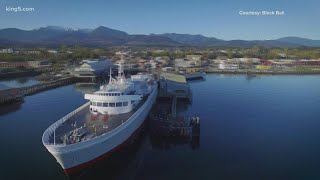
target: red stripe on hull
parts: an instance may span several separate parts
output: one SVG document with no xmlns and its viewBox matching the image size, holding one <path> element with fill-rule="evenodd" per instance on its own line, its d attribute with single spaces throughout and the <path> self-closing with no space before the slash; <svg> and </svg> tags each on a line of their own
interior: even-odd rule
<svg viewBox="0 0 320 180">
<path fill-rule="evenodd" d="M 67 175 L 70 175 L 75 174 L 86 169 L 87 168 L 91 166 L 99 161 L 100 161 L 108 157 L 112 154 L 118 151 L 123 147 L 129 144 L 130 144 L 130 140 L 141 131 L 141 130 L 145 125 L 146 119 L 139 128 L 134 132 L 123 142 L 119 145 L 114 148 L 106 153 L 94 159 L 82 164 L 75 166 L 71 168 L 65 169 L 64 170 Z"/>
</svg>

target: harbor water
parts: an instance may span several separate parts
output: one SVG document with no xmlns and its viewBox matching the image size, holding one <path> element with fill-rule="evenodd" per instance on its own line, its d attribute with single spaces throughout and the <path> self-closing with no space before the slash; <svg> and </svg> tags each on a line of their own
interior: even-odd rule
<svg viewBox="0 0 320 180">
<path fill-rule="evenodd" d="M 178 113 L 193 116 L 199 116 L 201 120 L 201 130 L 199 142 L 196 148 L 189 142 L 178 142 L 166 139 L 160 140 L 154 140 L 150 134 L 151 129 L 146 129 L 140 138 L 124 152 L 120 152 L 115 159 L 106 159 L 77 179 L 241 179 L 320 179 L 319 167 L 320 157 L 320 76 L 314 75 L 272 75 L 258 76 L 209 74 L 205 81 L 194 81 L 189 83 L 193 94 L 192 104 L 178 103 Z M 83 87 L 75 85 L 68 85 L 25 97 L 23 102 L 4 106 L 0 106 L 0 140 L 1 144 L 0 153 L 0 179 L 68 179 L 59 165 L 53 157 L 42 144 L 41 139 L 43 132 L 54 122 L 86 102 L 83 92 L 93 91 L 95 87 Z"/>
<path fill-rule="evenodd" d="M 40 82 L 35 79 L 36 78 L 30 77 L 23 77 L 19 78 L 13 79 L 0 80 L 0 90 L 8 89 L 12 88 L 16 88 L 29 86 L 34 85 L 39 83 Z"/>
</svg>

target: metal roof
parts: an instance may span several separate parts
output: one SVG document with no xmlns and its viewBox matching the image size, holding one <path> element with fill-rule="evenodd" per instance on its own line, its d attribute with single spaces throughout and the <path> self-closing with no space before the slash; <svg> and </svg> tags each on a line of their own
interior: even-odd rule
<svg viewBox="0 0 320 180">
<path fill-rule="evenodd" d="M 170 73 L 166 73 L 162 72 L 161 75 L 163 77 L 168 80 L 169 80 L 181 83 L 187 83 L 185 76 L 181 75 L 174 74 Z"/>
</svg>

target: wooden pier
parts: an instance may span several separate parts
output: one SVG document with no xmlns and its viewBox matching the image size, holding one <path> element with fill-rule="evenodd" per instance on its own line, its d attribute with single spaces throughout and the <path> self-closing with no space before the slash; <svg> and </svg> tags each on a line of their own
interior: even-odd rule
<svg viewBox="0 0 320 180">
<path fill-rule="evenodd" d="M 48 82 L 41 83 L 34 85 L 26 87 L 16 88 L 9 89 L 3 90 L 0 91 L 0 104 L 9 103 L 23 100 L 23 97 L 29 95 L 30 95 L 43 91 L 50 89 L 51 89 L 65 85 L 74 83 L 78 81 L 78 79 L 74 77 L 66 77 L 60 79 Z"/>
</svg>

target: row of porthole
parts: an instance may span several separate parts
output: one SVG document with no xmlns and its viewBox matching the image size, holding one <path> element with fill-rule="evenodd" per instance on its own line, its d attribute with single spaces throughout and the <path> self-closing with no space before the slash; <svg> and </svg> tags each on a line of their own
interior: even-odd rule
<svg viewBox="0 0 320 180">
<path fill-rule="evenodd" d="M 120 93 L 99 93 L 96 95 L 105 96 L 120 96 Z M 123 93 L 122 94 L 123 96 Z"/>
<path fill-rule="evenodd" d="M 92 106 L 103 107 L 117 107 L 128 106 L 128 102 L 115 102 L 117 103 L 113 102 L 109 103 L 105 102 L 104 103 L 100 102 L 90 102 L 91 107 Z M 134 102 L 135 101 L 131 101 L 132 105 Z"/>
</svg>

